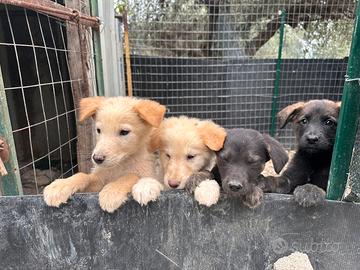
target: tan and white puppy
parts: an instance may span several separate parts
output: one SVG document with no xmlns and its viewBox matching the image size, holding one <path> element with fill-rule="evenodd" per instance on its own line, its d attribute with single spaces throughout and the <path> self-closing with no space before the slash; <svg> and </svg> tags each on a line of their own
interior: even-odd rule
<svg viewBox="0 0 360 270">
<path fill-rule="evenodd" d="M 92 155 L 92 160 L 94 164 L 93 170 L 90 174 L 82 173 L 78 173 L 66 179 L 58 179 L 53 182 L 44 189 L 44 200 L 50 206 L 59 207 L 60 204 L 66 203 L 70 196 L 77 192 L 99 192 L 99 202 L 102 209 L 108 212 L 113 212 L 127 200 L 128 194 L 132 189 L 133 185 L 142 177 L 157 177 L 155 170 L 155 156 L 149 152 L 150 135 L 154 128 L 159 126 L 163 119 L 165 112 L 165 106 L 153 101 L 137 99 L 128 97 L 116 97 L 112 98 L 96 97 L 83 98 L 80 102 L 80 111 L 79 122 L 83 121 L 91 116 L 95 121 L 97 136 L 97 142 Z"/>
<path fill-rule="evenodd" d="M 184 189 L 188 179 L 191 176 L 196 172 L 207 170 L 211 170 L 215 163 L 215 155 L 214 151 L 220 150 L 223 146 L 226 134 L 224 129 L 211 121 L 203 121 L 198 119 L 183 116 L 179 117 L 172 117 L 164 120 L 158 129 L 154 130 L 150 146 L 152 150 L 159 150 L 161 167 L 163 178 L 163 183 L 166 189 Z M 138 182 L 132 189 L 132 194 L 135 200 L 144 206 L 150 201 L 155 200 L 160 194 L 159 182 L 149 179 L 145 179 Z M 220 188 L 216 181 L 210 179 L 201 183 L 194 191 L 195 199 L 201 204 L 209 206 L 217 202 L 220 195 Z"/>
</svg>

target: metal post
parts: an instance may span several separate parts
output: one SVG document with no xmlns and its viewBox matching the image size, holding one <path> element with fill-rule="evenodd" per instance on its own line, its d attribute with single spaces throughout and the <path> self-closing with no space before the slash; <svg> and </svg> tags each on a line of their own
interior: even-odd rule
<svg viewBox="0 0 360 270">
<path fill-rule="evenodd" d="M 8 145 L 10 150 L 10 154 L 8 162 L 5 162 L 5 167 L 8 174 L 4 176 L 0 176 L 0 182 L 1 190 L 0 194 L 5 195 L 23 195 L 22 187 L 17 159 L 10 120 L 7 103 L 4 85 L 2 77 L 1 66 L 0 68 L 0 136 L 5 140 Z"/>
<path fill-rule="evenodd" d="M 284 33 L 286 18 L 286 11 L 282 10 L 280 14 L 280 18 L 281 18 L 280 22 L 279 35 L 279 41 L 278 56 L 276 64 L 276 72 L 272 102 L 271 120 L 271 124 L 269 132 L 271 136 L 274 136 L 276 131 L 276 116 L 278 109 L 278 103 L 279 89 L 281 70 L 282 56 Z"/>
<path fill-rule="evenodd" d="M 344 192 L 347 180 L 347 176 L 352 155 L 357 129 L 357 122 L 359 114 L 360 94 L 360 87 L 359 83 L 360 73 L 360 6 L 358 3 L 357 10 L 357 14 L 352 37 L 352 42 L 351 46 L 346 78 L 344 88 L 338 126 L 337 128 L 336 139 L 333 153 L 327 192 L 327 198 L 333 200 L 341 200 Z"/>
<path fill-rule="evenodd" d="M 100 33 L 99 29 L 95 29 L 94 31 L 93 29 L 93 36 L 94 56 L 96 74 L 97 90 L 97 95 L 102 96 L 104 96 L 104 84 L 103 67 L 101 51 L 100 34 Z M 91 0 L 91 15 L 96 17 L 99 15 L 98 10 L 98 0 Z"/>
</svg>

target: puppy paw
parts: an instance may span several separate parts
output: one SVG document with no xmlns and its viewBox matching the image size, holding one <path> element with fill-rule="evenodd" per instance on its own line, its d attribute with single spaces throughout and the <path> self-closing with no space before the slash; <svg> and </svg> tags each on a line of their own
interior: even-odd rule
<svg viewBox="0 0 360 270">
<path fill-rule="evenodd" d="M 112 213 L 127 201 L 128 197 L 127 194 L 112 187 L 111 184 L 108 184 L 100 191 L 99 196 L 99 202 L 101 209 L 102 209 L 107 212 Z"/>
<path fill-rule="evenodd" d="M 260 175 L 257 181 L 257 186 L 259 187 L 265 192 L 279 193 L 286 194 L 290 192 L 290 183 L 288 179 L 284 177 L 280 176 L 266 176 Z"/>
<path fill-rule="evenodd" d="M 194 193 L 195 189 L 199 186 L 200 183 L 206 180 L 211 179 L 211 173 L 208 171 L 201 171 L 193 174 L 187 179 L 185 186 L 185 190 L 190 193 Z"/>
<path fill-rule="evenodd" d="M 243 202 L 247 207 L 252 208 L 252 209 L 257 207 L 261 204 L 263 197 L 263 190 L 260 188 L 256 186 L 251 193 L 246 195 L 244 200 Z"/>
<path fill-rule="evenodd" d="M 295 188 L 294 193 L 293 191 L 295 201 L 300 205 L 304 207 L 309 207 L 318 205 L 322 203 L 325 199 L 326 194 L 324 190 L 312 184 L 304 184 L 306 185 L 299 186 Z"/>
<path fill-rule="evenodd" d="M 164 187 L 160 182 L 155 179 L 151 178 L 142 178 L 133 186 L 132 191 L 132 195 L 135 201 L 137 201 L 140 205 L 144 206 L 148 204 L 151 201 L 156 201 Z"/>
<path fill-rule="evenodd" d="M 57 179 L 50 184 L 44 188 L 43 194 L 45 203 L 49 206 L 55 207 L 59 207 L 61 204 L 66 203 L 71 196 L 76 192 L 76 187 L 67 179 Z"/>
<path fill-rule="evenodd" d="M 204 205 L 208 207 L 217 203 L 219 199 L 220 195 L 220 187 L 216 181 L 214 180 L 205 180 L 200 183 L 198 187 L 195 188 L 194 195 L 195 200 L 201 205 Z"/>
</svg>

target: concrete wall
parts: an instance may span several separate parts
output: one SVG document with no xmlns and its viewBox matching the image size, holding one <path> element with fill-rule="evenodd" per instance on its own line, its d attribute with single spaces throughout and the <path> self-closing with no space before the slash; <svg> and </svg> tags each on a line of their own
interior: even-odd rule
<svg viewBox="0 0 360 270">
<path fill-rule="evenodd" d="M 360 258 L 359 231 L 360 205 L 352 203 L 328 202 L 323 206 L 307 209 L 297 206 L 289 195 L 267 195 L 263 204 L 255 210 L 246 209 L 237 199 L 224 199 L 214 207 L 208 208 L 199 206 L 190 196 L 182 192 L 168 192 L 157 201 L 146 207 L 141 207 L 131 200 L 113 214 L 107 214 L 99 209 L 97 195 L 76 195 L 72 201 L 59 209 L 47 207 L 40 196 L 18 197 L 0 197 L 0 260 L 2 269 L 189 269 L 199 270 L 220 269 L 241 269 L 256 270 L 271 269 L 271 265 L 280 257 L 287 255 L 296 250 L 307 253 L 315 269 L 320 270 L 351 270 L 358 269 Z"/>
</svg>

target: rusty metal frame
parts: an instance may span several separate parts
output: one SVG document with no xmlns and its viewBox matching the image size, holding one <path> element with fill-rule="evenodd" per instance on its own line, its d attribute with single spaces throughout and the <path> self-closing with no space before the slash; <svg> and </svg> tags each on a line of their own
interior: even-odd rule
<svg viewBox="0 0 360 270">
<path fill-rule="evenodd" d="M 69 8 L 49 0 L 0 0 L 0 4 L 7 4 L 21 7 L 44 13 L 67 21 L 73 21 L 80 24 L 97 29 L 99 29 L 100 23 L 100 19 L 96 17 L 86 15 L 82 13 L 75 9 Z"/>
</svg>

